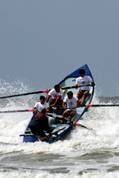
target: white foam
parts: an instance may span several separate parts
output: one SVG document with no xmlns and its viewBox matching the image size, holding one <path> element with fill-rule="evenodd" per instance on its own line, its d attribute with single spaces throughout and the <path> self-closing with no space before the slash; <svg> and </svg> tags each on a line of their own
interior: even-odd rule
<svg viewBox="0 0 119 178">
<path fill-rule="evenodd" d="M 20 113 L 0 114 L 0 153 L 8 153 L 17 151 L 18 152 L 20 151 L 28 154 L 33 153 L 43 153 L 47 154 L 48 153 L 66 155 L 64 156 L 70 157 L 84 154 L 85 153 L 90 153 L 94 151 L 94 150 L 115 149 L 118 151 L 119 143 L 119 134 L 118 130 L 119 130 L 118 108 L 115 107 L 105 108 L 90 108 L 88 112 L 83 115 L 84 119 L 79 122 L 89 128 L 94 128 L 94 131 L 89 130 L 79 127 L 76 128 L 67 139 L 63 141 L 59 141 L 55 143 L 51 144 L 41 142 L 31 143 L 23 143 L 22 138 L 18 136 L 23 133 L 32 115 L 33 114 L 28 112 L 24 113 Z M 28 103 L 33 98 L 28 96 L 14 100 L 8 100 L 5 104 L 4 109 L 1 105 L 1 110 L 8 110 L 25 109 L 33 106 Z M 12 177 L 17 177 L 17 175 L 23 177 L 54 177 L 54 174 L 50 174 L 46 172 L 38 172 L 36 173 L 28 171 L 24 171 L 19 175 L 19 171 L 13 171 L 11 172 L 0 172 L 0 177 L 7 177 L 7 174 Z M 104 177 L 105 178 L 109 177 L 110 178 L 117 177 L 119 176 L 118 172 L 110 173 L 100 172 L 96 172 L 92 173 L 91 172 L 87 173 L 83 173 L 80 177 L 85 178 L 89 178 L 93 177 L 100 178 Z M 75 171 L 70 169 L 70 173 L 64 174 L 55 174 L 55 177 L 68 177 L 72 177 L 72 171 L 74 171 L 73 177 L 79 177 L 78 172 L 77 166 Z M 96 95 L 93 103 L 99 103 L 98 98 L 97 100 Z"/>
<path fill-rule="evenodd" d="M 18 170 L 20 171 L 16 171 L 8 172 L 10 171 L 6 172 L 8 171 L 2 172 L 0 172 L 0 178 L 7 178 L 5 177 L 14 178 L 18 177 L 20 178 L 24 178 L 22 177 L 27 178 L 55 178 L 53 177 L 58 178 L 65 178 L 63 177 L 68 178 L 117 178 L 119 177 L 119 173 L 118 172 L 112 173 L 113 172 L 108 173 L 95 171 L 93 172 L 88 173 L 84 173 L 81 175 L 69 172 L 70 173 L 49 173 L 45 171 L 39 171 L 35 172 L 29 171 L 24 171 Z"/>
</svg>

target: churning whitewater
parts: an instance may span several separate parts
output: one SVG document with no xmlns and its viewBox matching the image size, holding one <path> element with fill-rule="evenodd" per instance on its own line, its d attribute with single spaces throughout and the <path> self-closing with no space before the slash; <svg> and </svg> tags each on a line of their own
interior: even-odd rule
<svg viewBox="0 0 119 178">
<path fill-rule="evenodd" d="M 116 107 L 105 108 L 90 108 L 83 116 L 83 120 L 80 121 L 80 123 L 92 129 L 89 130 L 78 126 L 73 131 L 64 141 L 60 141 L 50 144 L 44 142 L 28 143 L 23 143 L 23 138 L 19 136 L 24 132 L 24 131 L 28 123 L 32 116 L 32 113 L 28 112 L 20 113 L 6 113 L 0 114 L 0 177 L 17 177 L 21 178 L 23 177 L 27 178 L 32 177 L 41 178 L 43 177 L 52 178 L 55 176 L 56 178 L 63 177 L 69 178 L 73 177 L 90 178 L 94 177 L 99 178 L 105 177 L 112 178 L 119 177 L 119 130 L 119 108 Z M 39 95 L 34 96 L 30 95 L 30 96 L 19 97 L 10 99 L 4 99 L 0 100 L 0 111 L 6 110 L 25 109 L 32 108 L 39 97 Z M 32 91 L 31 89 L 21 82 L 9 83 L 5 81 L 1 80 L 0 83 L 0 95 L 3 96 L 10 94 L 20 93 L 25 92 Z M 118 98 L 110 98 L 99 98 L 95 96 L 92 103 L 112 103 L 119 102 Z"/>
</svg>

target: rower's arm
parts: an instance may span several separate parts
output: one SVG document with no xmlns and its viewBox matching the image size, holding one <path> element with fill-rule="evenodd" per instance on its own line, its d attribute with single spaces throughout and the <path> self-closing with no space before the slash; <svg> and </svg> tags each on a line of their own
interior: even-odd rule
<svg viewBox="0 0 119 178">
<path fill-rule="evenodd" d="M 48 95 L 46 101 L 48 104 L 50 97 L 51 99 L 51 95 Z"/>
</svg>

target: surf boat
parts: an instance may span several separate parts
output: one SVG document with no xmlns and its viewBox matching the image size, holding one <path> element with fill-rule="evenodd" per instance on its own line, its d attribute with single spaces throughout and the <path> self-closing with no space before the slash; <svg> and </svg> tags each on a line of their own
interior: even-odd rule
<svg viewBox="0 0 119 178">
<path fill-rule="evenodd" d="M 74 128 L 74 127 L 70 122 L 65 123 L 61 123 L 57 122 L 57 115 L 52 113 L 52 115 L 47 119 L 49 119 L 49 123 L 51 130 L 51 135 L 48 140 L 48 141 L 46 142 L 51 143 L 55 142 L 59 140 L 64 140 L 70 133 Z M 84 65 L 71 73 L 64 78 L 64 79 L 59 82 L 60 87 L 65 89 L 65 95 L 69 90 L 73 92 L 74 96 L 76 95 L 79 89 L 74 87 L 75 86 L 76 78 L 80 76 L 80 69 L 84 69 L 86 73 L 86 75 L 89 75 L 92 79 L 93 83 L 94 81 L 94 80 L 91 72 L 87 64 Z M 90 88 L 89 95 L 84 102 L 85 104 L 81 107 L 76 108 L 77 110 L 77 114 L 74 116 L 73 116 L 72 120 L 78 122 L 82 117 L 87 110 L 87 107 L 91 102 L 93 98 L 94 92 L 94 86 L 92 85 L 90 85 Z M 29 127 L 29 123 L 25 130 L 24 134 L 19 135 L 22 136 L 23 136 L 23 142 L 34 142 L 39 141 L 39 138 L 31 132 L 30 128 Z M 33 119 L 33 118 L 34 117 L 30 118 Z"/>
</svg>

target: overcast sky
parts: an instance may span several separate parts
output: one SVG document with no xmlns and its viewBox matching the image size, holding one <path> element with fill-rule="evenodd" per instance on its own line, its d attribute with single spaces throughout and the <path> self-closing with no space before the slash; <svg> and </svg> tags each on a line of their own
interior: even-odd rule
<svg viewBox="0 0 119 178">
<path fill-rule="evenodd" d="M 0 78 L 12 82 L 16 80 L 19 80 L 27 82 L 35 89 L 41 89 L 50 87 L 62 79 L 68 74 L 84 64 L 88 64 L 94 76 L 96 87 L 97 95 L 112 96 L 119 95 L 119 0 L 1 0 L 0 3 Z"/>
</svg>

